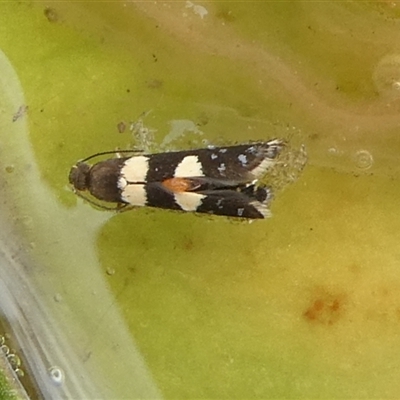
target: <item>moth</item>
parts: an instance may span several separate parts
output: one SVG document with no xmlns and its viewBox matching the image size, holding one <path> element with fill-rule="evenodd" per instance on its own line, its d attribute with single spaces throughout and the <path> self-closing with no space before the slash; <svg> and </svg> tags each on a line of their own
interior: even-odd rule
<svg viewBox="0 0 400 400">
<path fill-rule="evenodd" d="M 220 147 L 211 146 L 199 149 L 136 155 L 125 157 L 106 159 L 90 165 L 88 161 L 105 153 L 96 154 L 78 162 L 72 167 L 69 176 L 69 181 L 77 194 L 87 191 L 95 198 L 101 201 L 115 203 L 119 206 L 127 206 L 140 207 L 144 206 L 249 219 L 260 219 L 269 216 L 269 204 L 273 194 L 270 188 L 258 182 L 275 162 L 284 145 L 284 141 L 277 139 L 259 142 Z"/>
</svg>

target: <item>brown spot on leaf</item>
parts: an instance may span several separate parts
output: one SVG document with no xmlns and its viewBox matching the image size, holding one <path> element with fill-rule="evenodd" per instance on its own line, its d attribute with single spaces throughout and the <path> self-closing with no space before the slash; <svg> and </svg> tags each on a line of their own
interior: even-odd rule
<svg viewBox="0 0 400 400">
<path fill-rule="evenodd" d="M 123 121 L 122 121 L 117 124 L 117 129 L 119 133 L 124 133 L 126 129 L 127 126 L 125 122 Z"/>
<path fill-rule="evenodd" d="M 236 20 L 236 18 L 230 10 L 221 10 L 216 13 L 216 17 L 226 23 L 228 23 L 232 22 Z"/>
<path fill-rule="evenodd" d="M 182 242 L 182 247 L 183 249 L 188 251 L 192 250 L 194 246 L 194 242 L 192 238 L 185 238 Z"/>
<path fill-rule="evenodd" d="M 350 272 L 354 274 L 355 275 L 359 275 L 362 271 L 362 269 L 360 265 L 356 263 L 352 262 L 354 263 L 349 264 L 348 268 Z"/>
<path fill-rule="evenodd" d="M 196 122 L 198 126 L 204 126 L 208 124 L 209 120 L 209 116 L 205 113 L 204 112 L 200 114 L 197 119 L 197 122 Z"/>
<path fill-rule="evenodd" d="M 16 113 L 13 116 L 12 121 L 15 122 L 20 119 L 25 115 L 26 115 L 29 109 L 29 107 L 25 105 L 21 105 L 18 109 Z"/>
<path fill-rule="evenodd" d="M 316 292 L 302 316 L 309 322 L 324 325 L 332 325 L 338 322 L 341 318 L 345 310 L 345 306 L 346 302 L 343 294 L 332 293 L 323 289 Z"/>
<path fill-rule="evenodd" d="M 163 80 L 153 79 L 151 80 L 146 81 L 146 86 L 151 89 L 158 89 L 162 88 L 163 84 Z"/>
<path fill-rule="evenodd" d="M 44 11 L 44 14 L 48 21 L 51 22 L 57 22 L 59 21 L 59 17 L 57 12 L 56 12 L 54 8 L 48 7 L 46 7 Z"/>
</svg>

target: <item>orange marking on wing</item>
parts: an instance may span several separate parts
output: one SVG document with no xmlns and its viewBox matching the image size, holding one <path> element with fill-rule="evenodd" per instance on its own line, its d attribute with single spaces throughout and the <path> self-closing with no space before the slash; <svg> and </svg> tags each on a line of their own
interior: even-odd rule
<svg viewBox="0 0 400 400">
<path fill-rule="evenodd" d="M 164 180 L 162 183 L 163 186 L 170 191 L 175 192 L 181 192 L 192 191 L 198 187 L 199 185 L 192 180 L 185 178 L 171 178 Z"/>
</svg>

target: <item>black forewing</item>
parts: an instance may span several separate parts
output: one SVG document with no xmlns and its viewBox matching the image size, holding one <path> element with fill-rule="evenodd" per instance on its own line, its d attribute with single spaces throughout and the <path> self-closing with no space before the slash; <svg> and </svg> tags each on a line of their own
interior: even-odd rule
<svg viewBox="0 0 400 400">
<path fill-rule="evenodd" d="M 252 171 L 260 165 L 264 160 L 268 159 L 272 160 L 276 157 L 276 153 L 269 151 L 270 146 L 265 142 L 251 144 L 241 145 L 220 148 L 200 150 L 198 156 L 203 168 L 204 176 L 212 178 L 233 180 L 239 182 L 246 182 L 254 178 Z"/>
<path fill-rule="evenodd" d="M 208 195 L 202 200 L 202 204 L 195 210 L 200 213 L 207 213 L 216 215 L 227 216 L 251 219 L 260 219 L 265 218 L 268 214 L 268 210 L 266 204 L 263 203 L 251 198 L 244 193 L 238 191 L 228 190 L 216 190 L 204 194 Z"/>
<path fill-rule="evenodd" d="M 247 182 L 257 177 L 251 173 L 266 160 L 273 160 L 279 153 L 283 144 L 277 140 L 273 141 L 222 147 L 209 148 L 184 151 L 153 154 L 149 156 L 149 170 L 147 176 L 147 182 L 160 182 L 166 179 L 173 178 L 177 167 L 186 156 L 196 156 L 202 167 L 202 176 L 212 178 L 223 180 L 230 180 L 236 183 Z"/>
</svg>

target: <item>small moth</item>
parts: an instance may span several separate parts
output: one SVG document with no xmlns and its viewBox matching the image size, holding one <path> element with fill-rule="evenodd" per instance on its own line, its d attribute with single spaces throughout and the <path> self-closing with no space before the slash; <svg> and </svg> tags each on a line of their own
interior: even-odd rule
<svg viewBox="0 0 400 400">
<path fill-rule="evenodd" d="M 78 162 L 70 171 L 69 181 L 78 194 L 86 190 L 95 198 L 101 201 L 116 203 L 121 206 L 144 206 L 249 219 L 258 219 L 267 217 L 269 213 L 268 205 L 272 196 L 271 188 L 258 184 L 258 181 L 275 162 L 284 145 L 283 140 L 275 139 L 270 141 L 222 147 L 211 146 L 199 149 L 139 155 L 107 159 L 90 165 L 86 162 L 105 153 L 96 154 Z"/>
</svg>

